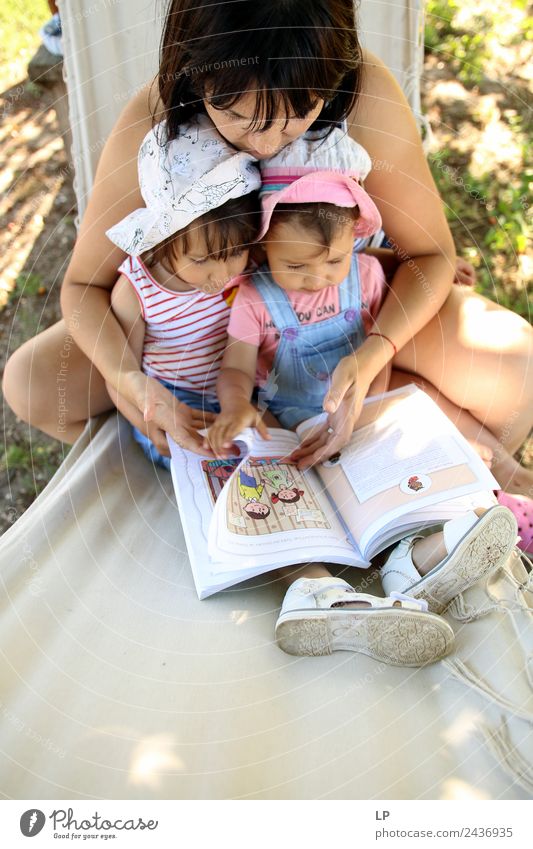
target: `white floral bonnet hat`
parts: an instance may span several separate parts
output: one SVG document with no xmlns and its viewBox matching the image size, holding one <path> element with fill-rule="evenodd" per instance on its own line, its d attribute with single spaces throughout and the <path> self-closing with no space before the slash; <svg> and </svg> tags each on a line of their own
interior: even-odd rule
<svg viewBox="0 0 533 849">
<path fill-rule="evenodd" d="M 250 154 L 235 151 L 217 131 L 207 116 L 200 115 L 180 129 L 180 136 L 167 142 L 166 122 L 162 122 L 147 133 L 141 145 L 138 156 L 138 170 L 140 187 L 146 206 L 136 210 L 105 232 L 110 240 L 128 254 L 138 256 L 177 232 L 205 213 L 222 205 L 231 199 L 240 197 L 260 188 L 261 180 L 258 165 Z"/>
</svg>

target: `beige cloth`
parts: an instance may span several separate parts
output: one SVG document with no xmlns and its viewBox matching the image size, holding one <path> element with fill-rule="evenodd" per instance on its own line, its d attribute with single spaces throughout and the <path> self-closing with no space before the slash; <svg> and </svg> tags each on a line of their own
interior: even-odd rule
<svg viewBox="0 0 533 849">
<path fill-rule="evenodd" d="M 499 608 L 466 625 L 449 617 L 457 633 L 457 651 L 451 660 L 420 670 L 383 666 L 364 656 L 344 652 L 318 659 L 286 656 L 273 642 L 273 630 L 282 594 L 269 580 L 258 580 L 199 602 L 195 594 L 169 474 L 156 474 L 132 439 L 129 424 L 114 415 L 92 425 L 99 428 L 90 442 L 88 428 L 45 491 L 0 541 L 0 564 L 3 581 L 1 695 L 2 792 L 12 798 L 384 798 L 530 798 L 533 792 L 532 743 L 533 697 L 524 657 L 533 650 L 530 615 L 523 602 L 533 595 L 518 591 L 508 572 L 489 582 L 492 602 L 480 586 L 468 592 L 454 611 L 462 616 L 504 597 L 516 608 L 514 614 Z M 349 569 L 344 575 L 355 584 L 366 574 Z"/>
<path fill-rule="evenodd" d="M 70 116 L 73 138 L 72 156 L 76 174 L 75 184 L 79 214 L 83 214 L 102 147 L 121 110 L 137 90 L 155 77 L 158 65 L 158 51 L 162 26 L 161 13 L 168 4 L 148 2 L 144 0 L 68 0 L 60 0 L 65 55 L 64 68 L 68 91 Z M 423 62 L 423 1 L 416 0 L 361 0 L 359 15 L 361 40 L 366 47 L 386 62 L 402 86 L 416 115 L 420 117 L 420 78 Z"/>
</svg>

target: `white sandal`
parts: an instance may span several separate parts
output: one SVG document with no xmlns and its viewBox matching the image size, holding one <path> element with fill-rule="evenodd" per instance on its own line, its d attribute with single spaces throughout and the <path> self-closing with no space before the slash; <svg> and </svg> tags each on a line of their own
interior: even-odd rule
<svg viewBox="0 0 533 849">
<path fill-rule="evenodd" d="M 422 600 L 415 600 L 396 593 L 389 599 L 356 592 L 345 580 L 325 577 L 317 579 L 300 578 L 292 584 L 286 594 L 276 626 L 276 639 L 280 648 L 292 655 L 325 655 L 337 650 L 343 650 L 360 652 L 383 662 L 401 666 L 422 666 L 436 661 L 450 652 L 454 642 L 454 632 L 445 620 L 427 611 L 427 604 Z M 341 606 L 354 601 L 365 602 L 370 606 L 359 608 Z"/>
<path fill-rule="evenodd" d="M 494 571 L 507 560 L 516 542 L 517 536 L 517 522 L 511 511 L 501 505 L 490 508 L 480 517 L 474 512 L 469 512 L 463 516 L 445 523 L 443 527 L 444 544 L 448 555 L 422 578 L 413 562 L 412 551 L 414 543 L 423 537 L 414 534 L 403 539 L 392 552 L 381 570 L 381 578 L 384 591 L 389 595 L 394 592 L 427 602 L 429 610 L 440 614 L 457 595 Z"/>
</svg>

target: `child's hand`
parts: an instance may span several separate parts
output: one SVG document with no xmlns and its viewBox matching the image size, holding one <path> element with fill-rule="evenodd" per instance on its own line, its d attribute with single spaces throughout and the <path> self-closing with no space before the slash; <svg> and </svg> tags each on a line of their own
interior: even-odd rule
<svg viewBox="0 0 533 849">
<path fill-rule="evenodd" d="M 460 257 L 457 257 L 454 284 L 471 287 L 475 286 L 476 280 L 476 272 L 472 264 Z"/>
<path fill-rule="evenodd" d="M 325 397 L 323 406 L 328 415 L 326 423 L 313 431 L 291 455 L 291 459 L 297 463 L 299 469 L 304 469 L 324 461 L 341 450 L 350 440 L 356 423 L 360 415 L 364 399 L 367 394 L 371 380 L 361 372 L 354 355 L 341 359 L 333 373 L 330 390 Z"/>
<path fill-rule="evenodd" d="M 219 414 L 214 423 L 209 429 L 204 442 L 205 448 L 211 448 L 215 456 L 224 458 L 229 456 L 235 449 L 233 440 L 245 427 L 255 427 L 263 439 L 270 439 L 268 429 L 264 423 L 260 412 L 250 402 L 233 402 L 231 411 L 223 411 Z"/>
</svg>

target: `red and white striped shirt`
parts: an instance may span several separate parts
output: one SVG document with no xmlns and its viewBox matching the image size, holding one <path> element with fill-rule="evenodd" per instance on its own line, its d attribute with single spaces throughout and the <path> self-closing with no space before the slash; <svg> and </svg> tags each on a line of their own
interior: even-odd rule
<svg viewBox="0 0 533 849">
<path fill-rule="evenodd" d="M 222 292 L 207 294 L 199 290 L 180 292 L 169 290 L 155 280 L 139 258 L 129 256 L 118 269 L 131 283 L 138 297 L 146 327 L 142 363 L 142 369 L 144 373 L 170 383 L 177 387 L 213 395 L 227 339 L 227 330 L 231 306 L 241 277 L 234 278 Z"/>
</svg>

